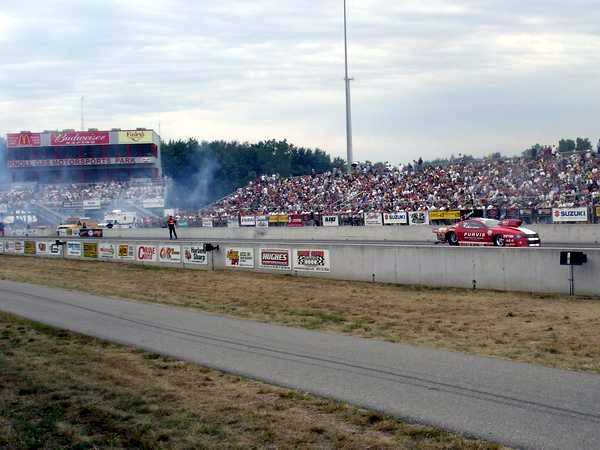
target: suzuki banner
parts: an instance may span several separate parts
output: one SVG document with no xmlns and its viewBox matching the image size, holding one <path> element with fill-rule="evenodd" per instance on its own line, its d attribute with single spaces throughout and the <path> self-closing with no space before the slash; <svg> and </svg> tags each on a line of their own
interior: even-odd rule
<svg viewBox="0 0 600 450">
<path fill-rule="evenodd" d="M 383 221 L 385 225 L 404 225 L 408 224 L 408 215 L 406 211 L 399 211 L 401 212 L 383 213 Z"/>
<path fill-rule="evenodd" d="M 41 147 L 41 133 L 8 133 L 7 136 L 7 148 L 22 148 Z"/>
<path fill-rule="evenodd" d="M 89 132 L 73 132 L 51 133 L 50 138 L 50 146 L 74 146 L 97 145 L 110 145 L 110 136 L 109 132 L 91 131 Z"/>
<path fill-rule="evenodd" d="M 581 207 L 579 208 L 554 208 L 552 211 L 553 223 L 575 222 L 588 222 L 588 211 L 587 207 Z"/>
<path fill-rule="evenodd" d="M 290 249 L 282 249 L 262 248 L 260 250 L 259 267 L 263 269 L 286 270 L 291 270 L 291 264 Z"/>
</svg>

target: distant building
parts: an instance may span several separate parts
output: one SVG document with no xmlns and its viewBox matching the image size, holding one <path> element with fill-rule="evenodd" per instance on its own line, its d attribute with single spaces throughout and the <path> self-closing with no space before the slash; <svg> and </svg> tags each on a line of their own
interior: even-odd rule
<svg viewBox="0 0 600 450">
<path fill-rule="evenodd" d="M 88 183 L 144 178 L 155 179 L 161 177 L 160 137 L 152 130 L 138 128 L 134 130 L 126 130 L 114 129 L 110 131 L 99 131 L 93 128 L 86 131 L 65 130 L 61 131 L 46 131 L 39 133 L 25 131 L 7 134 L 6 164 L 13 182 L 26 182 L 59 183 L 63 182 Z"/>
</svg>

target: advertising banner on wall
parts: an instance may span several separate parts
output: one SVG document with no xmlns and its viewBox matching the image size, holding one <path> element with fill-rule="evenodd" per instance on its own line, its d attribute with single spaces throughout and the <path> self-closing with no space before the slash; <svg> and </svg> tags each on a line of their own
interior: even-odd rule
<svg viewBox="0 0 600 450">
<path fill-rule="evenodd" d="M 56 245 L 56 243 L 54 242 L 48 242 L 46 243 L 48 250 L 48 255 L 54 257 L 62 256 L 63 248 L 61 245 Z"/>
<path fill-rule="evenodd" d="M 83 256 L 86 258 L 91 258 L 95 259 L 98 258 L 98 243 L 83 242 Z"/>
<path fill-rule="evenodd" d="M 202 227 L 211 228 L 213 227 L 213 219 L 209 217 L 207 218 L 202 218 Z"/>
<path fill-rule="evenodd" d="M 304 227 L 304 221 L 302 215 L 298 214 L 290 214 L 287 216 L 288 220 L 288 227 Z"/>
<path fill-rule="evenodd" d="M 41 147 L 41 133 L 8 133 L 7 136 L 7 148 L 20 148 Z"/>
<path fill-rule="evenodd" d="M 36 254 L 36 245 L 35 241 L 25 241 L 24 244 L 24 254 L 27 255 L 32 256 Z"/>
<path fill-rule="evenodd" d="M 14 241 L 14 248 L 15 254 L 24 254 L 24 241 Z"/>
<path fill-rule="evenodd" d="M 372 212 L 368 213 L 364 213 L 364 221 L 366 226 L 381 226 L 383 223 L 382 218 L 382 214 L 377 212 Z"/>
<path fill-rule="evenodd" d="M 322 222 L 324 227 L 338 227 L 339 225 L 339 217 L 336 215 L 328 215 L 322 217 Z"/>
<path fill-rule="evenodd" d="M 50 249 L 47 242 L 43 241 L 37 241 L 36 244 L 36 254 L 45 256 L 49 254 L 50 250 Z"/>
<path fill-rule="evenodd" d="M 241 216 L 240 218 L 240 222 L 241 226 L 246 227 L 251 227 L 256 226 L 256 217 L 254 216 Z"/>
<path fill-rule="evenodd" d="M 259 267 L 263 269 L 284 270 L 291 270 L 291 253 L 289 249 L 271 248 L 260 248 Z"/>
<path fill-rule="evenodd" d="M 269 225 L 269 217 L 265 215 L 261 215 L 263 216 L 257 216 L 256 219 L 256 227 L 265 228 L 267 228 Z"/>
<path fill-rule="evenodd" d="M 596 217 L 600 218 L 600 206 L 596 206 L 595 209 L 595 213 Z"/>
<path fill-rule="evenodd" d="M 196 245 L 183 246 L 183 260 L 185 264 L 208 265 L 208 253 L 203 250 L 203 244 L 194 244 Z"/>
<path fill-rule="evenodd" d="M 15 243 L 14 241 L 5 241 L 4 251 L 8 254 L 16 254 Z"/>
<path fill-rule="evenodd" d="M 119 244 L 118 247 L 118 258 L 122 260 L 135 260 L 136 250 L 135 246 L 134 245 L 126 244 Z"/>
<path fill-rule="evenodd" d="M 136 253 L 138 261 L 153 262 L 157 262 L 157 247 L 149 245 L 138 245 L 137 248 L 137 253 Z"/>
<path fill-rule="evenodd" d="M 28 160 L 8 160 L 6 163 L 8 168 L 20 168 L 43 167 L 64 167 L 87 166 L 127 165 L 142 164 L 151 164 L 156 162 L 158 158 L 150 157 L 106 157 L 102 158 L 80 158 L 58 159 L 48 159 L 38 160 L 34 159 Z"/>
<path fill-rule="evenodd" d="M 1 241 L 0 239 L 0 253 L 5 253 L 5 241 Z"/>
<path fill-rule="evenodd" d="M 158 252 L 158 258 L 160 262 L 173 263 L 181 263 L 182 259 L 181 258 L 181 246 L 175 245 L 160 245 Z"/>
<path fill-rule="evenodd" d="M 67 244 L 67 256 L 76 257 L 81 257 L 82 253 L 82 249 L 81 242 L 77 241 L 68 241 Z"/>
<path fill-rule="evenodd" d="M 429 221 L 450 220 L 461 220 L 461 211 L 429 211 Z"/>
<path fill-rule="evenodd" d="M 83 208 L 87 210 L 101 209 L 101 201 L 99 200 L 84 200 L 83 203 Z"/>
<path fill-rule="evenodd" d="M 225 248 L 225 263 L 226 267 L 254 268 L 254 249 L 250 248 Z"/>
<path fill-rule="evenodd" d="M 553 221 L 554 223 L 575 222 L 588 222 L 588 211 L 587 207 L 582 207 L 580 208 L 553 208 L 552 213 Z"/>
<path fill-rule="evenodd" d="M 227 222 L 227 227 L 230 228 L 239 228 L 240 226 L 240 224 L 238 218 L 229 218 Z"/>
<path fill-rule="evenodd" d="M 118 136 L 118 140 L 119 144 L 149 144 L 153 143 L 153 135 L 152 131 L 146 130 L 131 130 L 127 131 L 119 131 Z"/>
<path fill-rule="evenodd" d="M 413 226 L 414 225 L 428 225 L 429 223 L 429 216 L 427 211 L 412 211 L 408 213 L 409 219 L 409 225 Z"/>
<path fill-rule="evenodd" d="M 329 250 L 321 249 L 295 249 L 293 252 L 293 266 L 295 270 L 301 271 L 324 272 L 330 272 L 331 269 L 330 264 L 330 255 Z"/>
<path fill-rule="evenodd" d="M 117 249 L 115 244 L 107 242 L 101 242 L 98 247 L 98 256 L 103 259 L 112 259 L 116 258 L 117 253 Z"/>
<path fill-rule="evenodd" d="M 408 215 L 406 211 L 398 211 L 400 212 L 384 213 L 383 216 L 383 223 L 386 225 L 404 225 L 408 224 Z"/>
<path fill-rule="evenodd" d="M 109 132 L 94 131 L 88 132 L 79 131 L 81 132 L 73 132 L 51 133 L 50 138 L 50 146 L 73 146 L 96 145 L 110 145 L 110 137 Z"/>
</svg>

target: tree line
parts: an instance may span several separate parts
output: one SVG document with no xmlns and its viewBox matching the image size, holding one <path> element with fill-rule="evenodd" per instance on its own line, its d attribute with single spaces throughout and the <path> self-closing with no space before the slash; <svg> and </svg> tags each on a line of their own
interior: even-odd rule
<svg viewBox="0 0 600 450">
<path fill-rule="evenodd" d="M 333 159 L 323 150 L 297 147 L 284 140 L 268 140 L 255 143 L 248 143 L 217 141 L 208 142 L 190 139 L 186 140 L 172 140 L 161 145 L 163 173 L 170 178 L 172 183 L 169 193 L 168 204 L 184 208 L 199 208 L 226 196 L 260 176 L 277 174 L 283 177 L 298 176 L 329 171 L 336 167 L 343 168 L 346 161 L 340 158 Z"/>
<path fill-rule="evenodd" d="M 585 138 L 577 137 L 575 140 L 562 138 L 564 139 L 559 140 L 557 151 L 565 154 L 577 152 L 585 152 L 594 150 L 593 144 L 589 138 Z M 523 157 L 530 159 L 536 159 L 545 149 L 551 147 L 547 145 L 535 144 L 522 153 Z M 600 141 L 598 144 L 598 151 L 600 151 Z"/>
</svg>

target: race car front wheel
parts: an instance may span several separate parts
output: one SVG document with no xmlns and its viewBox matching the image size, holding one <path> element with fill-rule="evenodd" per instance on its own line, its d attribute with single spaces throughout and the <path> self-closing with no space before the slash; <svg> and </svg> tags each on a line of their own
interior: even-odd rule
<svg viewBox="0 0 600 450">
<path fill-rule="evenodd" d="M 458 239 L 455 233 L 453 232 L 452 232 L 447 235 L 447 241 L 449 245 L 454 246 L 458 246 L 459 244 Z"/>
<path fill-rule="evenodd" d="M 504 236 L 498 235 L 494 237 L 494 245 L 498 247 L 504 247 L 505 245 L 505 241 L 503 237 Z"/>
</svg>

